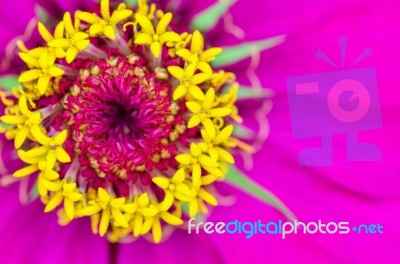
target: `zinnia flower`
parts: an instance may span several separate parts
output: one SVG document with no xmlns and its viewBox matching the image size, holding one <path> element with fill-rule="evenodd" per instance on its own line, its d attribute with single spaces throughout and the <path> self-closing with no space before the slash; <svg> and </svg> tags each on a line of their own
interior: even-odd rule
<svg viewBox="0 0 400 264">
<path fill-rule="evenodd" d="M 398 12 L 399 6 L 396 1 L 383 1 L 347 0 L 330 2 L 322 1 L 239 1 L 212 30 L 204 34 L 206 42 L 219 46 L 233 45 L 239 42 L 229 31 L 240 37 L 244 31 L 246 41 L 287 33 L 287 40 L 277 48 L 260 56 L 252 55 L 252 64 L 249 69 L 246 61 L 223 69 L 235 72 L 238 82 L 248 83 L 247 77 L 254 76 L 254 65 L 260 62 L 257 72 L 263 85 L 270 87 L 277 93 L 273 99 L 274 107 L 268 118 L 271 124 L 270 135 L 265 145 L 254 157 L 254 166 L 250 175 L 264 186 L 268 187 L 282 198 L 302 221 L 348 221 L 355 224 L 381 223 L 384 227 L 384 234 L 314 235 L 296 234 L 284 240 L 276 236 L 255 235 L 247 241 L 243 236 L 213 235 L 203 234 L 188 236 L 187 231 L 178 229 L 163 243 L 157 244 L 148 243 L 142 239 L 130 244 L 108 244 L 107 240 L 91 234 L 89 217 L 73 220 L 68 226 L 58 227 L 56 213 L 43 214 L 43 205 L 37 198 L 27 206 L 21 206 L 18 197 L 18 185 L 9 183 L 17 179 L 10 177 L 1 177 L 1 184 L 8 186 L 0 189 L 1 204 L 0 233 L 1 263 L 159 263 L 163 262 L 186 263 L 233 263 L 242 262 L 263 263 L 267 262 L 286 263 L 340 262 L 345 263 L 396 263 L 400 257 L 398 248 L 400 230 L 397 221 L 399 213 L 399 182 L 397 155 L 399 144 L 397 139 L 399 118 L 397 113 L 398 101 L 396 86 L 399 74 L 396 65 L 399 55 Z M 346 157 L 346 138 L 342 135 L 335 135 L 333 165 L 326 167 L 305 167 L 298 164 L 298 153 L 306 147 L 320 142 L 295 140 L 291 135 L 291 123 L 287 95 L 286 78 L 300 75 L 336 71 L 329 65 L 314 58 L 314 54 L 320 48 L 337 63 L 340 61 L 337 37 L 349 36 L 347 63 L 357 57 L 368 45 L 373 50 L 372 56 L 361 62 L 358 67 L 376 67 L 383 123 L 383 128 L 376 131 L 362 131 L 360 141 L 373 143 L 381 148 L 382 158 L 380 162 L 347 162 Z M 1 53 L 11 39 L 21 34 L 28 45 L 43 45 L 40 35 L 36 33 L 37 22 L 31 27 L 27 27 L 33 14 L 34 1 L 4 1 L 0 3 Z M 215 186 L 222 194 L 233 194 L 237 198 L 234 207 L 218 206 L 209 217 L 209 221 L 231 221 L 236 218 L 245 221 L 265 220 L 270 221 L 282 220 L 282 215 L 248 196 L 220 183 Z M 210 10 L 210 1 L 157 1 L 157 8 L 173 12 L 174 29 L 186 28 L 200 10 Z M 61 19 L 65 11 L 88 10 L 92 12 L 99 9 L 91 6 L 93 1 L 38 0 L 41 5 L 51 17 Z M 3 176 L 19 169 L 12 141 L 2 140 L 2 161 L 0 171 Z M 266 109 L 250 112 L 247 116 L 242 109 L 254 109 L 238 102 L 238 107 L 245 123 L 258 127 L 257 123 L 251 119 L 253 112 L 265 117 Z M 36 195 L 28 192 L 27 178 L 21 178 L 20 200 L 25 203 Z M 10 60 L 8 72 L 20 73 L 22 61 L 15 58 Z M 0 78 L 1 86 L 7 87 L 12 79 Z M 233 203 L 230 199 L 218 199 L 220 205 Z M 235 163 L 242 167 L 240 158 L 235 154 Z M 261 103 L 250 100 L 252 106 Z M 164 235 L 168 235 L 170 230 L 165 230 Z M 251 161 L 246 154 L 245 161 Z"/>
<path fill-rule="evenodd" d="M 24 165 L 15 171 L 7 166 L 14 178 L 21 179 L 29 190 L 29 199 L 41 198 L 45 212 L 57 211 L 59 225 L 66 225 L 81 218 L 90 218 L 92 232 L 108 238 L 112 242 L 128 242 L 139 236 L 151 236 L 156 244 L 162 240 L 164 231 L 183 224 L 188 218 L 208 213 L 210 207 L 218 204 L 216 182 L 226 179 L 281 209 L 286 210 L 278 200 L 245 177 L 235 169 L 234 148 L 250 154 L 255 150 L 248 140 L 249 133 L 243 125 L 236 103 L 237 99 L 265 98 L 267 94 L 240 86 L 235 80 L 235 73 L 215 69 L 235 62 L 281 42 L 281 37 L 224 49 L 210 46 L 200 30 L 190 32 L 186 26 L 172 24 L 173 14 L 141 0 L 135 9 L 124 3 L 110 5 L 109 0 L 101 0 L 98 10 L 78 10 L 73 13 L 65 12 L 60 21 L 37 22 L 37 28 L 43 43 L 38 46 L 19 40 L 15 42 L 19 49 L 19 57 L 25 64 L 25 68 L 18 76 L 19 85 L 1 93 L 4 110 L 2 131 L 8 140 L 12 140 L 15 154 Z M 215 26 L 215 21 L 229 5 L 219 3 L 196 18 L 192 25 L 205 31 Z M 13 182 L 12 178 L 5 176 L 2 183 Z M 9 77 L 3 83 L 9 87 Z"/>
</svg>

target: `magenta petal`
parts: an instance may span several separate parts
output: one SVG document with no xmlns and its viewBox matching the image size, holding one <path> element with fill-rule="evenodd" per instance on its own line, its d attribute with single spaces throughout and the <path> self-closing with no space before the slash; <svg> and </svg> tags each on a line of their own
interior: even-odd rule
<svg viewBox="0 0 400 264">
<path fill-rule="evenodd" d="M 400 229 L 397 222 L 400 215 L 400 185 L 398 155 L 400 144 L 398 134 L 400 121 L 398 113 L 399 105 L 399 89 L 394 88 L 399 81 L 399 75 L 394 63 L 400 58 L 398 46 L 399 38 L 397 26 L 399 19 L 391 0 L 378 3 L 371 1 L 340 1 L 330 6 L 326 5 L 322 8 L 306 6 L 293 17 L 288 14 L 284 8 L 266 13 L 282 19 L 275 22 L 271 20 L 266 32 L 274 33 L 276 27 L 280 27 L 278 21 L 298 21 L 297 26 L 287 24 L 288 37 L 286 42 L 272 51 L 263 54 L 258 72 L 263 84 L 269 87 L 273 87 L 277 94 L 274 100 L 274 107 L 269 117 L 271 125 L 271 134 L 263 151 L 257 154 L 254 161 L 255 167 L 251 175 L 277 194 L 302 221 L 347 221 L 354 225 L 363 224 L 382 224 L 385 230 L 383 235 L 361 235 L 351 234 L 347 236 L 308 236 L 315 246 L 313 250 L 305 251 L 295 251 L 287 247 L 287 242 L 281 245 L 276 252 L 281 255 L 287 254 L 293 256 L 292 263 L 302 256 L 309 260 L 317 254 L 325 253 L 328 260 L 357 263 L 392 262 L 400 257 L 399 244 Z M 300 151 L 307 147 L 319 144 L 319 139 L 305 140 L 296 140 L 291 136 L 292 130 L 286 86 L 287 78 L 300 75 L 335 71 L 337 70 L 313 57 L 320 48 L 336 62 L 340 62 L 338 38 L 344 36 L 349 38 L 347 57 L 349 61 L 355 59 L 366 47 L 371 46 L 374 54 L 355 66 L 354 68 L 375 67 L 377 74 L 383 123 L 383 129 L 371 131 L 360 131 L 360 138 L 362 142 L 374 143 L 381 148 L 382 158 L 380 162 L 348 162 L 347 157 L 346 135 L 335 135 L 333 147 L 333 165 L 325 167 L 303 167 L 298 164 L 297 157 Z M 305 247 L 300 242 L 301 238 L 293 237 L 290 241 L 298 240 L 298 248 Z M 281 5 L 282 1 L 275 4 Z"/>
<path fill-rule="evenodd" d="M 224 263 L 223 252 L 215 245 L 212 237 L 204 235 L 188 236 L 185 230 L 179 230 L 172 235 L 166 242 L 159 244 L 154 244 L 141 239 L 131 244 L 119 244 L 118 259 L 118 263 L 126 263 L 128 259 L 137 264 L 152 263 L 156 264 L 161 263 L 198 263 L 198 264 L 207 262 L 211 264 Z"/>
<path fill-rule="evenodd" d="M 86 10 L 91 11 L 97 8 L 98 4 L 99 3 L 93 0 L 84 1 L 62 0 L 37 0 L 36 2 L 46 9 L 46 11 L 56 18 L 61 20 L 64 13 L 65 12 L 69 12 L 73 13 L 77 10 Z"/>
<path fill-rule="evenodd" d="M 66 227 L 62 227 L 57 224 L 57 218 L 54 212 L 46 214 L 43 211 L 44 206 L 38 201 L 25 206 L 20 204 L 18 197 L 18 186 L 15 184 L 6 188 L 0 188 L 0 196 L 2 199 L 0 206 L 0 232 L 1 236 L 0 243 L 0 250 L 1 262 L 6 264 L 46 263 L 86 263 L 97 263 L 95 264 L 107 263 L 108 259 L 108 242 L 104 239 L 92 234 L 90 230 L 90 224 L 88 219 L 80 220 L 76 220 Z"/>
<path fill-rule="evenodd" d="M 328 261 L 332 259 L 329 253 L 316 249 L 317 244 L 313 241 L 312 237 L 300 236 L 293 236 L 288 239 L 284 240 L 278 235 L 255 235 L 250 239 L 246 239 L 245 235 L 241 234 L 232 235 L 228 234 L 206 234 L 202 231 L 198 234 L 188 234 L 186 230 L 178 230 L 168 240 L 158 245 L 155 245 L 143 240 L 139 240 L 132 244 L 121 245 L 119 253 L 119 263 L 123 263 L 128 259 L 134 259 L 136 263 L 152 263 L 156 264 L 168 262 L 180 264 L 187 263 L 228 263 L 302 263 L 302 261 L 307 261 L 309 256 L 313 254 L 314 259 L 321 261 Z M 242 193 L 236 191 L 230 188 L 223 188 L 228 192 L 234 196 L 237 201 L 234 206 L 225 207 L 221 206 L 212 211 L 211 217 L 206 220 L 215 223 L 222 221 L 226 223 L 237 220 L 244 222 L 248 221 L 252 222 L 260 220 L 264 222 L 273 221 L 284 220 L 283 216 L 275 210 L 265 205 Z M 146 254 L 142 254 L 138 252 L 146 252 Z"/>
<path fill-rule="evenodd" d="M 0 4 L 0 32 L 2 33 L 2 37 L 0 41 L 1 52 L 3 52 L 6 45 L 12 38 L 20 34 L 23 34 L 30 19 L 34 18 L 34 5 L 35 1 L 31 0 L 26 0 L 22 1 L 2 1 Z M 15 14 L 18 13 L 18 19 L 15 19 Z M 13 21 L 12 25 L 9 24 L 10 21 Z M 11 34 L 15 34 L 12 37 Z"/>
<path fill-rule="evenodd" d="M 15 43 L 11 46 L 8 44 L 18 36 L 24 35 L 26 30 L 27 25 L 34 16 L 34 0 L 26 0 L 24 1 L 4 1 L 0 2 L 0 32 L 1 36 L 0 41 L 0 74 L 12 72 L 17 72 L 16 68 L 20 67 L 23 63 L 15 62 L 13 59 L 15 47 Z M 17 20 L 15 16 L 17 12 L 18 16 Z M 9 22 L 12 21 L 12 24 Z M 4 56 L 7 55 L 7 58 Z"/>
</svg>

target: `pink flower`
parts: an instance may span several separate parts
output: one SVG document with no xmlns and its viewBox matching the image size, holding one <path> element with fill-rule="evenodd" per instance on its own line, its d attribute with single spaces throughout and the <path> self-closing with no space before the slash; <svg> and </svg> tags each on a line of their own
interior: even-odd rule
<svg viewBox="0 0 400 264">
<path fill-rule="evenodd" d="M 237 99 L 262 98 L 256 103 L 263 106 L 259 111 L 266 114 L 271 107 L 263 100 L 269 96 L 268 92 L 241 87 L 235 82 L 235 74 L 221 70 L 223 66 L 234 63 L 280 43 L 282 37 L 229 48 L 216 59 L 223 49 L 210 46 L 200 31 L 185 33 L 189 26 L 178 22 L 179 16 L 171 22 L 173 15 L 140 1 L 138 9 L 132 9 L 123 4 L 109 6 L 109 0 L 101 0 L 100 11 L 94 7 L 73 13 L 65 12 L 61 22 L 54 22 L 44 9 L 39 9 L 47 23 L 38 22 L 39 38 L 32 29 L 27 28 L 24 39 L 17 38 L 9 44 L 4 70 L 9 71 L 21 68 L 14 60 L 15 48 L 19 48 L 19 57 L 26 64 L 18 77 L 21 86 L 12 87 L 13 75 L 2 79 L 5 88 L 12 88 L 13 92 L 2 91 L 1 97 L 4 107 L 2 119 L 7 140 L 14 140 L 14 151 L 8 141 L 4 143 L 4 150 L 12 153 L 9 166 L 4 167 L 2 184 L 12 189 L 15 178 L 20 179 L 20 200 L 37 206 L 37 196 L 45 205 L 44 212 L 50 212 L 58 208 L 58 224 L 82 228 L 69 222 L 74 219 L 90 217 L 92 232 L 106 237 L 111 241 L 109 254 L 111 263 L 118 258 L 119 242 L 132 241 L 139 236 L 159 242 L 171 235 L 174 226 L 182 226 L 185 220 L 202 212 L 206 215 L 211 205 L 216 207 L 219 195 L 214 189 L 226 174 L 227 179 L 237 185 L 241 182 L 245 191 L 256 190 L 258 196 L 286 211 L 276 198 L 245 178 L 236 178 L 241 174 L 232 174 L 234 161 L 232 148 L 238 147 L 240 154 L 249 156 L 253 150 L 252 141 L 258 148 L 266 136 L 266 128 L 262 133 L 233 131 L 233 123 L 242 123 L 236 104 Z M 203 12 L 195 18 L 192 25 L 205 31 L 219 27 L 218 18 L 233 4 L 217 3 L 212 6 L 218 13 Z M 225 31 L 242 38 L 244 33 L 227 20 Z M 37 253 L 43 262 L 53 258 L 51 254 Z M 64 259 L 72 262 L 81 261 L 80 254 Z M 100 244 L 105 243 L 85 234 L 84 238 Z M 10 249 L 7 257 L 11 261 L 18 261 Z M 32 232 L 47 232 L 36 227 Z M 247 70 L 254 75 L 254 65 Z M 263 119 L 257 118 L 258 124 L 262 127 Z M 254 138 L 240 139 L 247 134 Z"/>
</svg>

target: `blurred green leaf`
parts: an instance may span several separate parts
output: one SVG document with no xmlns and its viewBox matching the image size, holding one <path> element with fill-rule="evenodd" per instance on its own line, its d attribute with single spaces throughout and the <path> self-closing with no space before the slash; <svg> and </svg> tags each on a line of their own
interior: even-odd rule
<svg viewBox="0 0 400 264">
<path fill-rule="evenodd" d="M 251 87 L 245 86 L 240 86 L 237 94 L 238 100 L 255 99 L 262 99 L 269 98 L 273 96 L 273 92 L 270 90 L 264 88 L 259 89 L 255 89 Z"/>
<path fill-rule="evenodd" d="M 18 81 L 18 76 L 16 75 L 7 75 L 3 76 L 0 76 L 0 87 L 11 92 L 12 88 L 19 86 L 20 84 Z"/>
<path fill-rule="evenodd" d="M 235 123 L 234 126 L 233 135 L 239 137 L 243 139 L 246 139 L 251 140 L 255 138 L 255 132 L 242 124 L 239 124 Z"/>
<path fill-rule="evenodd" d="M 45 24 L 45 23 L 49 22 L 50 18 L 50 16 L 46 9 L 39 4 L 35 4 L 35 13 L 38 20 L 39 21 Z"/>
<path fill-rule="evenodd" d="M 285 40 L 285 35 L 269 38 L 257 41 L 243 43 L 235 46 L 223 47 L 223 52 L 215 58 L 215 59 L 212 63 L 214 66 L 219 67 L 236 63 L 237 62 L 249 57 L 256 52 L 260 52 L 271 48 L 276 46 L 280 44 Z"/>
<path fill-rule="evenodd" d="M 296 218 L 291 211 L 272 193 L 252 180 L 242 172 L 230 165 L 228 172 L 226 176 L 225 182 L 254 197 L 260 200 L 269 205 L 271 205 L 278 210 L 290 220 L 294 220 Z"/>
<path fill-rule="evenodd" d="M 195 16 L 191 24 L 191 28 L 196 29 L 202 31 L 207 31 L 211 29 L 216 25 L 219 20 L 226 12 L 231 6 L 237 2 L 237 0 L 220 0 L 215 3 L 201 12 Z"/>
<path fill-rule="evenodd" d="M 39 197 L 38 188 L 36 183 L 34 186 L 33 185 L 29 193 L 29 196 L 32 201 Z"/>
<path fill-rule="evenodd" d="M 133 7 L 137 5 L 138 4 L 138 0 L 125 0 L 125 2 L 128 6 Z"/>
</svg>

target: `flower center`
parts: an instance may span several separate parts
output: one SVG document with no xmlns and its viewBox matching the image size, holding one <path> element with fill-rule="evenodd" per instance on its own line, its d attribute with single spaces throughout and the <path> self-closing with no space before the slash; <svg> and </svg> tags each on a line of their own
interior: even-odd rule
<svg viewBox="0 0 400 264">
<path fill-rule="evenodd" d="M 103 119 L 108 120 L 109 126 L 109 137 L 120 137 L 124 136 L 133 135 L 136 137 L 140 137 L 143 131 L 139 129 L 138 122 L 138 117 L 140 109 L 133 107 L 123 98 L 118 98 L 121 100 L 115 100 L 104 103 L 108 107 L 103 114 Z"/>
<path fill-rule="evenodd" d="M 117 56 L 108 60 L 104 59 L 97 61 L 81 61 L 86 67 L 100 69 L 87 76 L 80 76 L 74 83 L 77 90 L 73 95 L 67 97 L 65 107 L 70 114 L 68 118 L 75 136 L 73 138 L 79 151 L 80 158 L 89 160 L 90 167 L 86 170 L 92 170 L 101 177 L 105 177 L 109 182 L 121 184 L 121 179 L 130 181 L 123 189 L 135 184 L 139 178 L 142 184 L 147 184 L 151 182 L 150 173 L 152 169 L 164 170 L 166 164 L 173 166 L 174 162 L 169 158 L 175 154 L 170 137 L 178 124 L 185 124 L 175 116 L 179 108 L 171 98 L 172 88 L 169 83 L 159 79 L 154 71 L 146 60 L 144 56 L 134 62 L 130 62 L 128 58 Z M 159 153 L 164 153 L 164 161 Z"/>
</svg>

